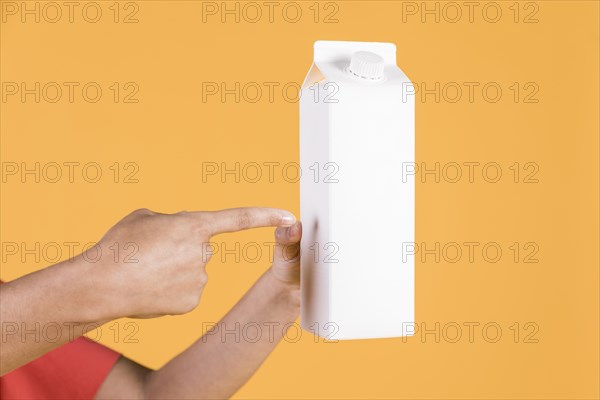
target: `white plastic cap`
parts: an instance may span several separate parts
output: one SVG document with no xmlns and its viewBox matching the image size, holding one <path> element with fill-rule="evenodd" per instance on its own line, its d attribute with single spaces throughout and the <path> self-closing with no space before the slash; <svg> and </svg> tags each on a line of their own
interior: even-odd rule
<svg viewBox="0 0 600 400">
<path fill-rule="evenodd" d="M 380 56 L 374 53 L 365 51 L 354 52 L 351 58 L 350 64 L 348 68 L 349 72 L 358 77 L 363 79 L 376 81 L 384 78 L 384 65 L 385 67 L 384 59 Z"/>
</svg>

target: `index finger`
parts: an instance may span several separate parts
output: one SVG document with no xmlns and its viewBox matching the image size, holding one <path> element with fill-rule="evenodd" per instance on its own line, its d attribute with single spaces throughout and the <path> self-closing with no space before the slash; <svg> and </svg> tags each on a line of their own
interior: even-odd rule
<svg viewBox="0 0 600 400">
<path fill-rule="evenodd" d="M 292 226 L 296 221 L 295 216 L 290 212 L 282 209 L 261 207 L 245 207 L 241 208 L 235 208 L 209 212 L 204 212 L 205 220 L 208 225 L 211 236 L 222 233 L 236 232 L 242 230 L 261 227 L 278 226 Z"/>
</svg>

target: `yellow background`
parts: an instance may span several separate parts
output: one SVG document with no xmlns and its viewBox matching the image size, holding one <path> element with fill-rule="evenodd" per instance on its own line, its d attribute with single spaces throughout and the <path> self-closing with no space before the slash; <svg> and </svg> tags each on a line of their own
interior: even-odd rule
<svg viewBox="0 0 600 400">
<path fill-rule="evenodd" d="M 21 102 L 14 96 L 1 104 L 2 162 L 99 162 L 105 174 L 114 162 L 139 164 L 138 184 L 113 183 L 109 175 L 97 183 L 32 183 L 10 179 L 2 185 L 2 242 L 89 242 L 97 240 L 112 224 L 134 208 L 144 207 L 163 212 L 259 205 L 287 208 L 299 213 L 299 186 L 279 178 L 273 183 L 202 182 L 202 162 L 298 162 L 298 103 L 285 101 L 278 90 L 274 102 L 221 101 L 215 96 L 202 103 L 202 82 L 259 82 L 300 83 L 310 67 L 314 40 L 385 41 L 398 45 L 397 63 L 415 83 L 499 82 L 504 94 L 498 103 L 485 102 L 478 91 L 474 102 L 416 101 L 416 162 L 497 162 L 503 167 L 503 179 L 494 185 L 477 178 L 474 183 L 417 182 L 417 242 L 499 242 L 507 253 L 500 262 L 424 262 L 416 258 L 416 320 L 432 329 L 435 323 L 497 322 L 504 331 L 498 343 L 487 343 L 478 329 L 473 344 L 464 337 L 457 343 L 425 337 L 316 344 L 306 331 L 298 343 L 281 343 L 236 398 L 599 398 L 598 141 L 599 4 L 595 1 L 538 1 L 537 23 L 522 23 L 531 8 L 521 1 L 519 23 L 514 23 L 510 2 L 498 2 L 504 14 L 497 24 L 484 21 L 481 2 L 470 24 L 465 14 L 458 23 L 409 16 L 403 22 L 402 1 L 337 1 L 337 23 L 314 23 L 310 2 L 300 2 L 304 15 L 298 23 L 288 23 L 276 12 L 274 22 L 220 22 L 217 15 L 203 23 L 201 1 L 138 1 L 137 24 L 114 23 L 110 2 L 100 2 L 104 13 L 100 23 L 86 23 L 77 12 L 73 23 L 22 22 L 12 15 L 1 26 L 1 81 L 6 82 L 99 82 L 104 90 L 102 99 L 93 105 L 77 97 L 73 103 Z M 138 343 L 116 343 L 106 328 L 101 342 L 148 366 L 158 368 L 200 336 L 202 321 L 217 321 L 269 265 L 266 254 L 262 263 L 211 263 L 208 268 L 210 279 L 200 306 L 189 315 L 139 321 Z M 513 243 L 536 242 L 538 264 L 514 263 L 506 249 Z M 113 103 L 108 87 L 114 82 L 139 84 L 137 104 Z M 43 267 L 45 263 L 25 262 L 13 257 L 2 265 L 1 278 L 6 281 Z M 509 165 L 536 162 L 538 183 L 513 183 Z M 538 84 L 537 103 L 514 102 L 509 87 L 513 82 Z M 216 238 L 229 244 L 270 241 L 272 230 L 264 229 Z M 514 343 L 511 324 L 536 323 L 538 343 Z M 400 249 L 378 249 L 375 237 L 370 246 L 395 258 Z"/>
</svg>

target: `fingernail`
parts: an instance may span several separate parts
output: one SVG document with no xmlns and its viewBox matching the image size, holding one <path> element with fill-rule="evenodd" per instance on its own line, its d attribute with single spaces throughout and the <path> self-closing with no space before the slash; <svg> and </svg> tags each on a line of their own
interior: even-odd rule
<svg viewBox="0 0 600 400">
<path fill-rule="evenodd" d="M 275 231 L 275 237 L 279 239 L 284 231 L 285 230 L 287 229 L 281 227 L 277 227 Z"/>
<path fill-rule="evenodd" d="M 289 236 L 291 237 L 296 236 L 299 230 L 299 224 L 297 223 L 293 223 L 295 224 L 291 226 L 289 230 Z"/>
<path fill-rule="evenodd" d="M 291 214 L 287 215 L 282 216 L 281 221 L 282 225 L 285 226 L 289 226 L 293 225 L 296 221 L 296 217 Z"/>
</svg>

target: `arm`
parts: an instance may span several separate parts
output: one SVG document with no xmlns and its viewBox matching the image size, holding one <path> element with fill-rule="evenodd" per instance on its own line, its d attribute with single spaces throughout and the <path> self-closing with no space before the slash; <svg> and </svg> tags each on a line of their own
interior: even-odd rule
<svg viewBox="0 0 600 400">
<path fill-rule="evenodd" d="M 110 373 L 97 394 L 96 399 L 121 398 L 156 399 L 160 398 L 197 399 L 208 399 L 229 398 L 248 380 L 285 335 L 284 326 L 297 320 L 299 312 L 299 243 L 302 226 L 298 223 L 289 228 L 277 228 L 276 233 L 276 243 L 273 264 L 244 296 L 216 326 L 185 351 L 158 371 L 149 371 L 129 360 L 122 358 Z M 223 330 L 234 330 L 237 322 L 242 328 L 245 324 L 256 324 L 263 329 L 258 339 L 245 340 L 241 336 L 238 342 L 233 334 L 221 335 Z"/>
<path fill-rule="evenodd" d="M 103 299 L 98 290 L 94 290 L 93 276 L 88 273 L 90 266 L 80 256 L 34 273 L 30 274 L 14 281 L 0 285 L 0 317 L 2 329 L 2 342 L 0 348 L 0 376 L 82 335 L 87 330 L 92 330 L 110 319 L 108 314 L 103 313 Z M 42 334 L 47 329 L 53 340 L 45 340 Z"/>
<path fill-rule="evenodd" d="M 208 212 L 183 212 L 175 214 L 160 214 L 144 209 L 131 213 L 110 229 L 97 245 L 103 251 L 98 261 L 92 261 L 82 255 L 0 286 L 0 321 L 2 329 L 2 342 L 0 348 L 0 376 L 83 334 L 85 328 L 92 329 L 112 319 L 129 316 L 148 317 L 186 313 L 196 307 L 207 279 L 204 268 L 210 256 L 205 245 L 212 235 L 255 227 L 289 225 L 295 221 L 293 215 L 283 210 L 263 208 L 245 208 Z M 113 245 L 122 246 L 133 242 L 137 247 L 134 262 L 114 258 L 114 253 L 108 250 Z M 59 337 L 50 341 L 40 340 L 38 336 L 47 324 L 61 327 Z M 156 303 L 157 295 L 162 299 Z"/>
</svg>

